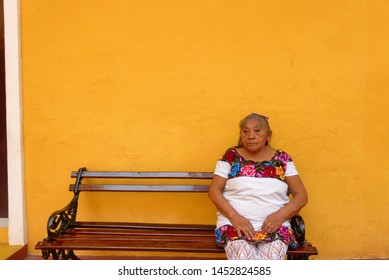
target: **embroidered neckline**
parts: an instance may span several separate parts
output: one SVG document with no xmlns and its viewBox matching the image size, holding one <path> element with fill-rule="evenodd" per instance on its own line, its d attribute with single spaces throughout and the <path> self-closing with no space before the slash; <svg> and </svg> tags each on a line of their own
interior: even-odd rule
<svg viewBox="0 0 389 280">
<path fill-rule="evenodd" d="M 236 147 L 234 148 L 233 148 L 238 156 L 239 156 L 242 161 L 240 162 L 247 163 L 254 163 L 256 165 L 258 164 L 263 165 L 265 163 L 269 163 L 274 162 L 281 152 L 281 150 L 276 149 L 274 154 L 270 160 L 257 161 L 253 160 L 247 159 L 239 153 L 238 148 Z"/>
<path fill-rule="evenodd" d="M 243 157 L 237 150 L 237 146 L 228 150 L 222 158 L 231 164 L 231 169 L 228 175 L 229 179 L 242 176 L 246 177 L 269 178 L 274 178 L 285 182 L 285 175 L 284 175 L 286 164 L 280 157 L 284 154 L 281 150 L 277 150 L 271 160 L 260 161 L 248 160 Z"/>
</svg>

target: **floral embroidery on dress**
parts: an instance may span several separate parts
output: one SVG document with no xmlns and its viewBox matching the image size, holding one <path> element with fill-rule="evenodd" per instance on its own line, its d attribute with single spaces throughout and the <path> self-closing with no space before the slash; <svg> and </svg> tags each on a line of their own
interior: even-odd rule
<svg viewBox="0 0 389 280">
<path fill-rule="evenodd" d="M 295 249 L 299 246 L 295 238 L 293 231 L 289 228 L 285 226 L 281 226 L 277 231 L 271 234 L 265 234 L 261 231 L 257 231 L 254 239 L 248 240 L 244 235 L 239 237 L 234 227 L 230 225 L 225 225 L 215 230 L 216 238 L 216 243 L 222 247 L 226 246 L 227 242 L 230 241 L 241 240 L 245 240 L 250 243 L 271 242 L 278 240 L 282 240 L 285 244 L 290 246 Z"/>
<path fill-rule="evenodd" d="M 262 178 L 272 178 L 280 180 L 285 182 L 285 173 L 287 162 L 293 161 L 287 153 L 280 150 L 276 150 L 276 153 L 270 161 L 262 161 L 256 162 L 251 160 L 247 160 L 239 154 L 236 148 L 230 148 L 224 155 L 221 160 L 230 163 L 232 167 L 230 172 L 228 176 L 229 179 L 242 176 Z"/>
</svg>

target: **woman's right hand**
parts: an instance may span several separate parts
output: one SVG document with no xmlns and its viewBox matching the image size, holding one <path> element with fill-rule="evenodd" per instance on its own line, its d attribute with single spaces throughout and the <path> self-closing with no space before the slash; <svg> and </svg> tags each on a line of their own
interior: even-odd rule
<svg viewBox="0 0 389 280">
<path fill-rule="evenodd" d="M 253 226 L 248 219 L 238 214 L 233 217 L 231 217 L 231 221 L 232 225 L 235 229 L 239 237 L 240 237 L 243 235 L 245 235 L 248 240 L 253 240 L 255 237 L 255 230 Z"/>
</svg>

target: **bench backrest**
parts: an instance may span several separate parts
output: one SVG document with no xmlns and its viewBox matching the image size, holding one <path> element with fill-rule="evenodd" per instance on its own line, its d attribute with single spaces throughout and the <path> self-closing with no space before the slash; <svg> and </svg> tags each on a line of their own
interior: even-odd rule
<svg viewBox="0 0 389 280">
<path fill-rule="evenodd" d="M 210 181 L 213 177 L 213 172 L 138 172 L 116 171 L 88 171 L 84 168 L 80 168 L 78 171 L 74 171 L 71 173 L 71 177 L 76 179 L 76 183 L 70 185 L 69 190 L 75 193 L 82 191 L 123 191 L 127 192 L 131 191 L 136 192 L 207 192 L 209 187 Z M 114 184 L 104 183 L 100 180 L 95 184 L 96 180 L 93 180 L 89 183 L 83 183 L 82 180 L 87 178 L 92 179 L 124 179 L 123 183 L 119 182 Z M 184 184 L 183 181 L 192 182 L 192 179 L 196 181 L 201 180 L 202 184 L 197 185 L 191 184 Z M 149 183 L 151 179 L 158 179 L 158 183 Z M 172 184 L 171 181 L 179 179 L 178 184 Z M 127 182 L 131 179 L 131 183 Z"/>
</svg>

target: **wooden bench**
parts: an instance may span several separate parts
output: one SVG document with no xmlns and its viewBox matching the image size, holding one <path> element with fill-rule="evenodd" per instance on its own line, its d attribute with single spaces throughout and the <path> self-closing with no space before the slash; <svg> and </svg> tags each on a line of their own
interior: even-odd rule
<svg viewBox="0 0 389 280">
<path fill-rule="evenodd" d="M 47 224 L 47 232 L 48 236 L 36 244 L 35 249 L 41 250 L 43 259 L 79 259 L 74 252 L 78 250 L 111 251 L 132 251 L 187 252 L 200 253 L 206 260 L 211 253 L 224 253 L 223 248 L 218 247 L 215 242 L 215 225 L 195 224 L 134 223 L 109 221 L 105 222 L 87 221 L 77 221 L 78 201 L 81 192 L 184 192 L 188 193 L 207 192 L 214 173 L 206 172 L 116 172 L 105 171 L 97 172 L 87 171 L 85 167 L 78 170 L 71 173 L 71 177 L 76 179 L 75 184 L 71 184 L 69 190 L 74 193 L 74 197 L 67 206 L 51 214 Z M 296 249 L 289 248 L 287 254 L 289 259 L 307 259 L 312 255 L 318 255 L 318 250 L 305 240 L 305 226 L 301 217 L 297 216 L 290 220 L 300 246 Z M 173 179 L 179 179 L 180 184 L 160 184 Z M 119 182 L 114 184 L 106 184 L 103 179 L 113 179 Z M 191 182 L 201 182 L 201 185 L 183 184 L 182 181 Z M 152 183 L 144 179 L 158 179 L 158 184 Z M 136 183 L 130 183 L 123 179 L 136 179 Z M 83 178 L 91 182 L 83 183 Z M 143 184 L 144 180 L 149 184 Z"/>
</svg>

